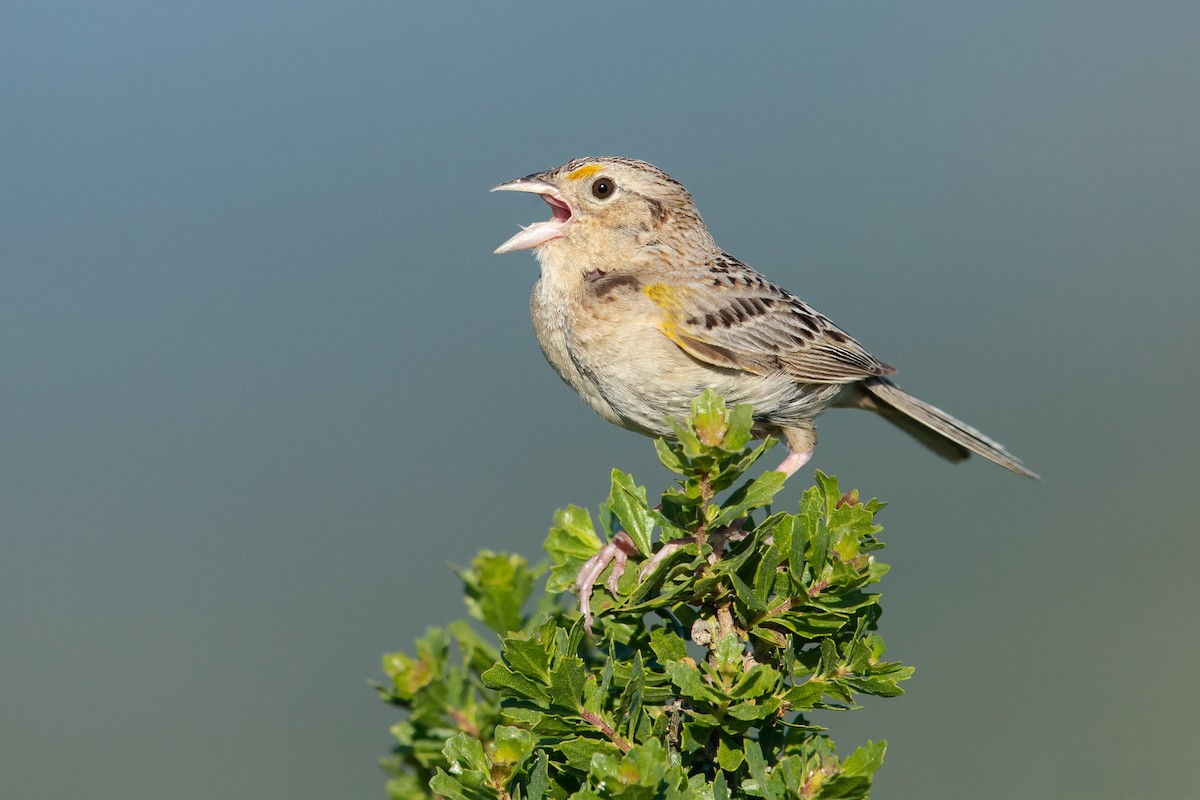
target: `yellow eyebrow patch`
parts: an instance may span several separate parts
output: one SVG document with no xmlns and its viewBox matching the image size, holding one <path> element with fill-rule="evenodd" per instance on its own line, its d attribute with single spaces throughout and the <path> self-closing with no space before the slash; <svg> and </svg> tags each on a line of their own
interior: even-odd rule
<svg viewBox="0 0 1200 800">
<path fill-rule="evenodd" d="M 567 175 L 568 180 L 579 180 L 584 179 L 593 175 L 600 171 L 601 166 L 597 164 L 589 164 L 576 169 Z"/>
</svg>

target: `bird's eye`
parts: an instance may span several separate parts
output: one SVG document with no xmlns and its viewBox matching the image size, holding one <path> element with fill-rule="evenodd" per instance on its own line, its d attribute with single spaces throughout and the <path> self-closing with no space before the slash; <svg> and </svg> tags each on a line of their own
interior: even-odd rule
<svg viewBox="0 0 1200 800">
<path fill-rule="evenodd" d="M 610 179 L 602 177 L 594 181 L 591 188 L 594 196 L 598 199 L 604 200 L 612 196 L 615 186 L 614 182 Z"/>
</svg>

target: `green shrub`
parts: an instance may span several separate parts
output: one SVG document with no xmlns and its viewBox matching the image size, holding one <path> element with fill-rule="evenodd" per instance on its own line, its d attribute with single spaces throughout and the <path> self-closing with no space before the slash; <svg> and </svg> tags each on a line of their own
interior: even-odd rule
<svg viewBox="0 0 1200 800">
<path fill-rule="evenodd" d="M 913 668 L 882 660 L 878 595 L 865 591 L 888 571 L 874 556 L 882 546 L 874 517 L 884 504 L 841 492 L 835 478 L 816 472 L 816 485 L 804 491 L 797 513 L 771 513 L 767 506 L 783 485 L 783 474 L 769 471 L 732 488 L 772 443 L 750 444 L 750 408 L 729 409 L 710 391 L 693 404 L 693 417 L 676 427 L 677 441 L 654 443 L 661 461 L 681 477 L 653 508 L 630 476 L 614 470 L 610 498 L 599 508 L 598 525 L 610 537 L 623 528 L 644 555 L 671 543 L 666 555 L 644 579 L 630 568 L 615 582 L 616 592 L 600 584 L 593 591 L 594 633 L 589 636 L 575 600 L 565 597 L 584 563 L 602 547 L 591 514 L 575 505 L 557 512 L 545 546 L 551 564 L 532 568 L 521 556 L 483 552 L 459 572 L 470 616 L 492 631 L 486 635 L 466 620 L 430 630 L 416 644 L 416 655 L 390 654 L 383 657 L 388 683 L 377 687 L 384 700 L 407 712 L 392 729 L 398 743 L 385 765 L 393 798 L 433 797 L 472 800 L 596 799 L 865 798 L 884 756 L 885 742 L 869 742 L 840 760 L 828 735 L 804 716 L 815 709 L 852 709 L 857 695 L 897 696 Z M 546 575 L 545 593 L 534 598 L 536 582 Z"/>
</svg>

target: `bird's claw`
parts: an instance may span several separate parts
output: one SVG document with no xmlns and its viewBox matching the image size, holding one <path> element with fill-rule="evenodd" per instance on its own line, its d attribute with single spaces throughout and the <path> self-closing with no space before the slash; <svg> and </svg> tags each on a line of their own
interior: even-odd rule
<svg viewBox="0 0 1200 800">
<path fill-rule="evenodd" d="M 590 601 L 592 590 L 599 577 L 611 563 L 612 569 L 605 585 L 613 595 L 617 594 L 619 581 L 624 572 L 629 555 L 637 552 L 637 548 L 631 537 L 621 530 L 594 555 L 584 563 L 574 585 L 575 590 L 580 598 L 580 611 L 584 618 L 585 629 L 588 635 L 592 635 L 592 615 Z"/>
<path fill-rule="evenodd" d="M 639 584 L 645 581 L 664 561 L 689 544 L 693 544 L 695 540 L 688 537 L 665 541 L 659 550 L 639 568 L 638 578 Z"/>
</svg>

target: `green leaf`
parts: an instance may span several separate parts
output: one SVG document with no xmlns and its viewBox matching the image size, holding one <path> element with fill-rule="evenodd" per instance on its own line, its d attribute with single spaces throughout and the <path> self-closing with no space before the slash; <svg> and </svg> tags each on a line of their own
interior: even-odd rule
<svg viewBox="0 0 1200 800">
<path fill-rule="evenodd" d="M 530 731 L 510 726 L 497 726 L 494 733 L 492 759 L 493 764 L 505 767 L 511 771 L 516 769 L 532 754 L 535 742 L 535 738 Z"/>
<path fill-rule="evenodd" d="M 740 747 L 740 743 L 730 734 L 721 731 L 718 738 L 717 760 L 720 767 L 725 772 L 734 773 L 740 768 L 744 760 L 745 756 Z"/>
<path fill-rule="evenodd" d="M 594 674 L 586 674 L 584 682 L 581 702 L 582 710 L 595 715 L 599 715 L 608 699 L 606 691 L 606 687 L 602 687 L 597 681 Z"/>
<path fill-rule="evenodd" d="M 738 576 L 736 572 L 730 572 L 729 577 L 733 586 L 735 594 L 738 600 L 742 602 L 749 611 L 760 613 L 767 610 L 767 606 L 754 590 L 753 590 Z"/>
<path fill-rule="evenodd" d="M 535 637 L 522 633 L 516 633 L 503 640 L 503 653 L 505 661 L 513 670 L 542 684 L 548 684 L 550 680 L 550 663 L 553 652 L 550 639 L 543 635 Z"/>
<path fill-rule="evenodd" d="M 671 426 L 683 457 L 690 459 L 696 459 L 705 455 L 707 450 L 691 427 L 673 418 L 667 418 L 667 422 Z"/>
<path fill-rule="evenodd" d="M 840 657 L 838 653 L 837 646 L 832 638 L 826 638 L 821 640 L 820 645 L 820 664 L 818 668 L 818 674 L 822 676 L 827 676 L 835 673 L 840 663 Z"/>
<path fill-rule="evenodd" d="M 808 611 L 801 613 L 783 613 L 760 620 L 757 625 L 771 629 L 782 628 L 806 639 L 814 639 L 836 633 L 847 625 L 845 616 L 833 613 Z"/>
<path fill-rule="evenodd" d="M 661 463 L 670 471 L 681 475 L 686 474 L 686 466 L 681 456 L 672 445 L 662 438 L 656 438 L 654 441 L 655 450 Z"/>
<path fill-rule="evenodd" d="M 766 720 L 779 715 L 783 701 L 777 697 L 770 697 L 761 702 L 753 701 L 737 703 L 730 707 L 728 714 L 733 719 L 749 722 Z"/>
<path fill-rule="evenodd" d="M 524 558 L 518 555 L 498 553 L 484 550 L 473 560 L 470 568 L 457 571 L 464 584 L 468 608 L 472 616 L 484 622 L 490 629 L 502 635 L 509 631 L 521 629 L 523 621 L 522 609 L 533 590 L 535 575 Z"/>
<path fill-rule="evenodd" d="M 430 787 L 439 797 L 443 797 L 449 800 L 478 800 L 479 795 L 473 793 L 468 795 L 460 780 L 450 776 L 439 767 L 436 774 L 430 782 Z"/>
<path fill-rule="evenodd" d="M 460 619 L 447 625 L 447 630 L 457 645 L 459 649 L 463 665 L 468 669 L 474 671 L 483 671 L 500 659 L 500 651 L 494 644 L 495 636 L 489 636 L 486 641 L 468 621 Z"/>
<path fill-rule="evenodd" d="M 744 449 L 752 437 L 753 417 L 753 407 L 748 404 L 737 404 L 728 415 L 728 429 L 725 434 L 722 444 L 723 449 L 733 453 Z"/>
<path fill-rule="evenodd" d="M 505 706 L 501 711 L 503 718 L 516 726 L 531 730 L 540 730 L 548 718 L 547 712 L 525 706 L 511 704 Z M 553 718 L 551 718 L 551 724 L 553 724 Z"/>
<path fill-rule="evenodd" d="M 551 558 L 552 566 L 546 589 L 550 593 L 560 593 L 571 588 L 583 564 L 601 548 L 602 543 L 597 535 L 589 512 L 583 508 L 572 505 L 555 513 L 554 521 L 543 546 Z"/>
<path fill-rule="evenodd" d="M 490 764 L 484 753 L 482 745 L 479 740 L 461 732 L 452 736 L 447 740 L 443 753 L 449 763 L 451 773 L 458 774 L 469 770 L 486 773 L 490 771 Z"/>
<path fill-rule="evenodd" d="M 415 694 L 431 682 L 436 676 L 431 664 L 414 659 L 403 653 L 390 653 L 383 656 L 383 670 L 392 681 L 392 688 L 397 698 L 408 700 L 412 700 Z"/>
<path fill-rule="evenodd" d="M 645 687 L 645 670 L 640 651 L 635 651 L 631 665 L 630 677 L 625 689 L 618 703 L 616 710 L 619 722 L 623 717 L 626 723 L 625 728 L 628 739 L 637 740 L 639 724 L 641 720 Z"/>
<path fill-rule="evenodd" d="M 806 556 L 812 570 L 814 581 L 824 577 L 832 536 L 823 519 L 816 520 L 815 532 L 810 541 L 810 546 Z"/>
<path fill-rule="evenodd" d="M 549 761 L 545 750 L 539 750 L 535 765 L 530 775 L 526 796 L 526 800 L 544 800 L 549 785 L 548 765 Z"/>
<path fill-rule="evenodd" d="M 544 686 L 534 682 L 528 678 L 515 672 L 503 663 L 498 663 L 480 676 L 482 683 L 488 688 L 500 690 L 506 690 L 513 695 L 531 700 L 543 707 L 549 703 L 549 696 Z"/>
<path fill-rule="evenodd" d="M 723 772 L 718 772 L 712 784 L 713 794 L 713 800 L 731 800 L 731 798 L 725 776 Z"/>
<path fill-rule="evenodd" d="M 690 700 L 709 703 L 718 703 L 725 699 L 704 681 L 700 670 L 687 662 L 673 662 L 663 665 L 670 680 L 678 689 L 681 696 Z"/>
<path fill-rule="evenodd" d="M 815 534 L 817 521 L 825 514 L 825 501 L 824 496 L 819 486 L 814 486 L 806 489 L 802 496 L 798 515 L 803 538 L 810 538 Z"/>
<path fill-rule="evenodd" d="M 723 466 L 718 477 L 714 482 L 714 489 L 722 489 L 728 487 L 742 475 L 768 451 L 776 445 L 777 441 L 771 437 L 766 437 L 757 448 L 745 450 L 740 454 L 730 457 Z"/>
<path fill-rule="evenodd" d="M 615 652 L 615 642 L 611 638 L 608 643 L 608 652 L 600 673 L 599 693 L 607 699 L 612 681 L 616 659 Z"/>
<path fill-rule="evenodd" d="M 873 742 L 869 741 L 864 745 L 858 748 L 842 762 L 842 773 L 849 776 L 871 777 L 882 765 L 887 745 L 886 741 Z"/>
<path fill-rule="evenodd" d="M 747 740 L 745 748 L 745 760 L 751 775 L 754 780 L 754 787 L 759 795 L 765 797 L 769 800 L 781 800 L 781 795 L 778 789 L 772 786 L 766 771 L 766 765 L 759 742 L 752 740 Z"/>
<path fill-rule="evenodd" d="M 656 627 L 650 630 L 650 646 L 661 664 L 682 660 L 687 657 L 687 647 L 683 639 L 671 629 L 663 627 Z"/>
<path fill-rule="evenodd" d="M 757 664 L 744 674 L 730 693 L 734 698 L 758 698 L 773 692 L 781 677 L 779 672 L 766 664 Z"/>
<path fill-rule="evenodd" d="M 723 444 L 726 433 L 729 429 L 725 402 L 713 389 L 706 389 L 699 397 L 692 401 L 691 406 L 692 413 L 691 417 L 696 435 L 700 442 L 707 447 L 715 447 Z"/>
<path fill-rule="evenodd" d="M 723 678 L 738 674 L 742 669 L 745 648 L 741 639 L 734 633 L 729 633 L 719 639 L 713 651 L 713 658 L 715 662 L 715 667 Z"/>
<path fill-rule="evenodd" d="M 835 509 L 842 496 L 838 486 L 838 481 L 835 477 L 829 476 L 817 468 L 815 471 L 815 481 L 820 488 L 824 507 L 823 511 L 826 516 L 832 513 Z"/>
<path fill-rule="evenodd" d="M 585 669 L 582 659 L 573 655 L 563 655 L 554 667 L 550 679 L 550 684 L 548 694 L 550 701 L 556 705 L 572 712 L 577 712 L 581 705 L 580 700 L 583 690 L 585 678 Z"/>
<path fill-rule="evenodd" d="M 707 747 L 712 728 L 706 721 L 700 722 L 691 719 L 682 724 L 681 749 L 686 753 L 694 753 Z"/>
<path fill-rule="evenodd" d="M 811 576 L 811 568 L 805 558 L 805 553 L 807 549 L 807 542 L 806 537 L 801 535 L 799 530 L 795 530 L 792 538 L 790 554 L 788 559 L 789 581 L 793 596 L 808 597 L 806 582 Z"/>
<path fill-rule="evenodd" d="M 684 538 L 689 539 L 693 538 L 691 530 L 685 529 L 680 527 L 660 509 L 656 508 L 648 508 L 649 512 L 653 520 L 661 529 L 660 541 L 667 541 Z"/>
<path fill-rule="evenodd" d="M 554 748 L 563 755 L 568 766 L 581 773 L 586 773 L 590 770 L 593 758 L 597 756 L 608 757 L 619 757 L 620 752 L 614 745 L 607 741 L 599 738 L 579 736 L 559 742 Z"/>
<path fill-rule="evenodd" d="M 846 676 L 839 681 L 849 687 L 865 694 L 882 697 L 895 697 L 905 694 L 904 690 L 897 685 L 895 680 L 876 678 Z"/>
<path fill-rule="evenodd" d="M 792 708 L 801 711 L 808 711 L 813 709 L 823 698 L 826 686 L 824 679 L 815 678 L 794 686 L 786 693 L 785 698 Z"/>
<path fill-rule="evenodd" d="M 782 561 L 779 551 L 773 546 L 765 548 L 760 561 L 754 572 L 754 580 L 753 592 L 757 602 L 757 607 L 762 610 L 767 609 L 767 602 L 774 589 L 778 574 L 777 570 Z"/>
<path fill-rule="evenodd" d="M 772 540 L 772 545 L 782 563 L 787 561 L 791 552 L 791 542 L 793 534 L 793 529 L 797 524 L 797 516 L 790 514 L 776 513 L 763 520 L 756 528 L 756 532 L 761 541 Z"/>
<path fill-rule="evenodd" d="M 766 506 L 783 487 L 786 477 L 780 472 L 769 471 L 764 473 L 735 492 L 726 502 L 719 513 L 709 524 L 714 528 L 728 525 L 743 517 L 752 510 Z"/>
<path fill-rule="evenodd" d="M 568 630 L 564 631 L 564 629 L 554 624 L 553 620 L 547 622 L 546 628 L 554 627 L 556 640 L 559 644 L 558 648 L 559 652 L 570 653 L 578 653 L 586 632 L 583 618 L 577 618 Z"/>
<path fill-rule="evenodd" d="M 645 488 L 635 485 L 631 476 L 615 469 L 612 474 L 612 487 L 608 504 L 612 512 L 619 520 L 624 530 L 632 539 L 641 553 L 648 555 L 652 553 L 651 536 L 654 524 L 654 517 L 647 502 Z"/>
</svg>

